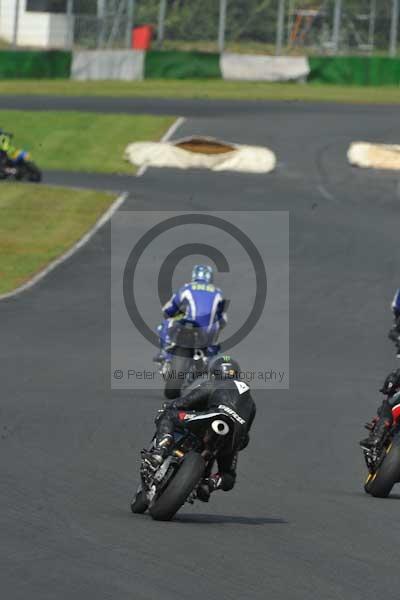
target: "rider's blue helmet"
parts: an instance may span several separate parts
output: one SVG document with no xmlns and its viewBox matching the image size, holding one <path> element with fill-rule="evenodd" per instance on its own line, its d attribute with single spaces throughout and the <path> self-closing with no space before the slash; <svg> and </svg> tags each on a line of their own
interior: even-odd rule
<svg viewBox="0 0 400 600">
<path fill-rule="evenodd" d="M 392 311 L 396 314 L 400 313 L 400 289 L 398 289 L 395 294 L 391 305 Z"/>
<path fill-rule="evenodd" d="M 205 265 L 196 265 L 192 271 L 192 281 L 196 282 L 213 283 L 213 270 L 211 266 Z"/>
</svg>

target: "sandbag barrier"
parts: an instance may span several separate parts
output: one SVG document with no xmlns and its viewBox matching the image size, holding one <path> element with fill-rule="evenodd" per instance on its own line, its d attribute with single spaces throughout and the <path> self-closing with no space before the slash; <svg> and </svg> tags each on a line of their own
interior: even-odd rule
<svg viewBox="0 0 400 600">
<path fill-rule="evenodd" d="M 400 171 L 400 145 L 394 144 L 383 144 L 364 142 L 353 142 L 350 146 L 347 153 L 347 157 L 350 164 L 361 168 Z"/>
<path fill-rule="evenodd" d="M 137 167 L 162 167 L 182 169 L 202 168 L 217 172 L 224 171 L 233 171 L 245 173 L 268 173 L 274 170 L 276 166 L 276 157 L 273 151 L 266 147 L 237 144 L 223 141 L 210 137 L 193 136 L 170 142 L 138 142 L 128 145 L 125 151 L 124 158 Z"/>
</svg>

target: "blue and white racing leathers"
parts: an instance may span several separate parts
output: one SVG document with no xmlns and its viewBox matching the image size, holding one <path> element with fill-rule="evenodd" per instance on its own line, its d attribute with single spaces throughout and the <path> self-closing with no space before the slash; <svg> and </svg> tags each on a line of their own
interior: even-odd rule
<svg viewBox="0 0 400 600">
<path fill-rule="evenodd" d="M 169 332 L 174 323 L 178 322 L 191 324 L 202 329 L 206 334 L 210 353 L 218 352 L 218 348 L 212 348 L 216 342 L 220 329 L 224 327 L 227 321 L 226 315 L 224 311 L 225 307 L 225 302 L 221 290 L 215 287 L 214 285 L 201 282 L 190 282 L 181 287 L 163 307 L 163 312 L 165 319 L 158 328 L 161 350 L 164 350 L 170 343 Z"/>
</svg>

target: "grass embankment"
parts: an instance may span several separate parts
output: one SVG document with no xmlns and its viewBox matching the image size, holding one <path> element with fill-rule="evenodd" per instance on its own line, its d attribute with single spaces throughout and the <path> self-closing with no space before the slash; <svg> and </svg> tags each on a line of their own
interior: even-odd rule
<svg viewBox="0 0 400 600">
<path fill-rule="evenodd" d="M 134 167 L 123 159 L 124 148 L 130 143 L 135 141 L 158 140 L 175 119 L 171 117 L 164 117 L 141 115 L 102 114 L 73 112 L 48 112 L 0 111 L 0 123 L 3 129 L 14 132 L 15 145 L 24 147 L 32 151 L 33 159 L 43 169 L 58 169 L 72 171 L 78 171 L 112 173 L 134 173 Z"/>
<path fill-rule="evenodd" d="M 85 82 L 62 80 L 51 80 L 31 81 L 25 80 L 0 82 L 0 94 L 84 96 L 105 96 L 143 98 L 149 97 L 156 98 L 182 98 L 252 100 L 270 100 L 313 101 L 372 104 L 400 104 L 400 89 L 396 87 L 367 87 L 286 83 L 244 82 L 238 82 L 219 80 L 148 80 L 132 82 L 114 81 L 97 82 L 99 81 Z"/>
<path fill-rule="evenodd" d="M 0 188 L 0 294 L 6 293 L 18 287 L 53 260 L 62 254 L 82 237 L 94 224 L 115 199 L 115 195 L 87 190 L 80 191 L 33 185 L 25 185 L 13 183 L 1 183 Z"/>
</svg>

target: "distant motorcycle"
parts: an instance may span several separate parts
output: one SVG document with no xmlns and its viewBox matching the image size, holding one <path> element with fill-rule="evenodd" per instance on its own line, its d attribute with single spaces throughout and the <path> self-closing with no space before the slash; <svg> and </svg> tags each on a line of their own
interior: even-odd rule
<svg viewBox="0 0 400 600">
<path fill-rule="evenodd" d="M 171 341 L 167 351 L 167 358 L 161 363 L 160 372 L 165 382 L 164 394 L 166 398 L 171 400 L 180 396 L 184 389 L 200 376 L 206 373 L 209 358 L 218 353 L 220 345 L 208 346 L 208 338 L 204 330 L 189 323 L 176 322 L 171 329 L 169 336 Z"/>
<path fill-rule="evenodd" d="M 40 182 L 42 179 L 42 172 L 32 160 L 30 153 L 24 150 L 19 150 L 10 157 L 4 152 L 0 152 L 0 179 L 15 178 L 15 180 L 26 180 L 32 182 Z"/>
<path fill-rule="evenodd" d="M 148 451 L 143 450 L 140 473 L 141 477 L 141 483 L 131 503 L 131 509 L 133 513 L 144 513 L 148 510 L 153 519 L 166 521 L 171 519 L 185 502 L 193 503 L 198 496 L 198 488 L 203 479 L 210 475 L 214 462 L 220 452 L 235 445 L 245 432 L 241 417 L 228 406 L 220 405 L 215 409 L 204 412 L 182 412 L 182 418 L 185 429 L 174 433 L 174 443 L 170 454 L 156 470 L 151 467 L 145 458 Z M 153 447 L 154 439 L 149 449 Z"/>
<path fill-rule="evenodd" d="M 364 486 L 365 492 L 375 497 L 386 498 L 390 493 L 394 485 L 400 481 L 400 424 L 398 421 L 399 415 L 397 408 L 396 414 L 393 414 L 393 425 L 388 431 L 378 447 L 370 449 L 363 448 L 364 456 L 366 463 L 369 472 Z M 367 425 L 367 428 L 372 429 L 373 427 Z"/>
</svg>

